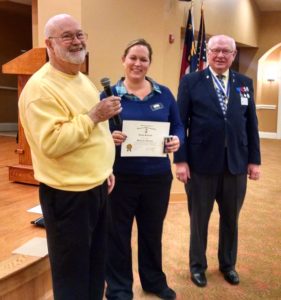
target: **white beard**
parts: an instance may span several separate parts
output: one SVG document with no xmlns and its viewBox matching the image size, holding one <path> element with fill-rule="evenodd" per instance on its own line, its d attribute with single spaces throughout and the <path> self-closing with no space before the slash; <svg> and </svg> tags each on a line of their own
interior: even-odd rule
<svg viewBox="0 0 281 300">
<path fill-rule="evenodd" d="M 68 50 L 66 50 L 60 47 L 55 47 L 54 50 L 57 57 L 66 62 L 74 64 L 81 64 L 84 62 L 87 52 L 85 48 L 82 49 L 82 51 L 76 52 L 72 52 Z"/>
</svg>

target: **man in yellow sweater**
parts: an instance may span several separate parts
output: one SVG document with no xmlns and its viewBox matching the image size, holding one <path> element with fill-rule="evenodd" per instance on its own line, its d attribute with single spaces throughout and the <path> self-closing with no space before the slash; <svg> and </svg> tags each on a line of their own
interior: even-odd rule
<svg viewBox="0 0 281 300">
<path fill-rule="evenodd" d="M 121 111 L 120 98 L 112 96 L 100 101 L 98 91 L 91 81 L 83 74 L 79 70 L 85 58 L 87 34 L 82 30 L 79 23 L 69 15 L 62 14 L 52 17 L 45 25 L 45 41 L 49 57 L 49 61 L 29 79 L 20 96 L 19 105 L 20 119 L 24 129 L 27 140 L 30 145 L 35 178 L 40 182 L 39 193 L 46 229 L 53 284 L 54 300 L 99 300 L 103 298 L 104 282 L 104 272 L 106 245 L 106 209 L 107 195 L 112 189 L 114 185 L 114 177 L 112 173 L 112 168 L 115 152 L 114 144 L 108 126 L 107 120 Z"/>
</svg>

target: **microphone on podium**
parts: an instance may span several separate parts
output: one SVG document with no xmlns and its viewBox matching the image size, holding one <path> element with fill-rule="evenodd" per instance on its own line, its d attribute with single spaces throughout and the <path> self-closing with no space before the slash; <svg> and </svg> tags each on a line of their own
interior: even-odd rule
<svg viewBox="0 0 281 300">
<path fill-rule="evenodd" d="M 100 80 L 100 82 L 104 89 L 105 95 L 108 97 L 113 95 L 113 93 L 110 84 L 110 79 L 105 77 Z M 121 125 L 122 123 L 119 113 L 111 118 L 113 121 L 114 125 L 121 129 Z"/>
</svg>

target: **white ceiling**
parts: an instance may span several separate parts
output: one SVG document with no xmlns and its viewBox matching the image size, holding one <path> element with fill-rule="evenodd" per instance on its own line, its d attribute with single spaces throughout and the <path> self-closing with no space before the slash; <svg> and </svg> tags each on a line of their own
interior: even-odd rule
<svg viewBox="0 0 281 300">
<path fill-rule="evenodd" d="M 254 0 L 257 4 L 260 10 L 263 11 L 281 11 L 281 0 Z M 22 4 L 31 5 L 32 1 L 33 0 L 8 0 L 8 1 Z M 4 0 L 0 0 L 0 2 L 2 1 L 6 1 Z"/>
</svg>

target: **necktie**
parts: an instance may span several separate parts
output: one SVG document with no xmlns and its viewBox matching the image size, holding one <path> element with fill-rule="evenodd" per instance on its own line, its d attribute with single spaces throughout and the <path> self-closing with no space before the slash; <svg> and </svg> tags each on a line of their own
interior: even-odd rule
<svg viewBox="0 0 281 300">
<path fill-rule="evenodd" d="M 217 75 L 217 77 L 223 88 L 225 89 L 225 86 L 224 81 L 225 75 Z"/>
<path fill-rule="evenodd" d="M 218 97 L 222 111 L 224 115 L 226 114 L 227 106 L 227 101 L 225 93 L 218 87 L 216 87 L 216 89 Z M 224 80 L 222 80 L 226 77 L 223 75 L 217 75 L 217 77 L 220 83 L 224 90 L 225 92 L 225 87 Z"/>
</svg>

